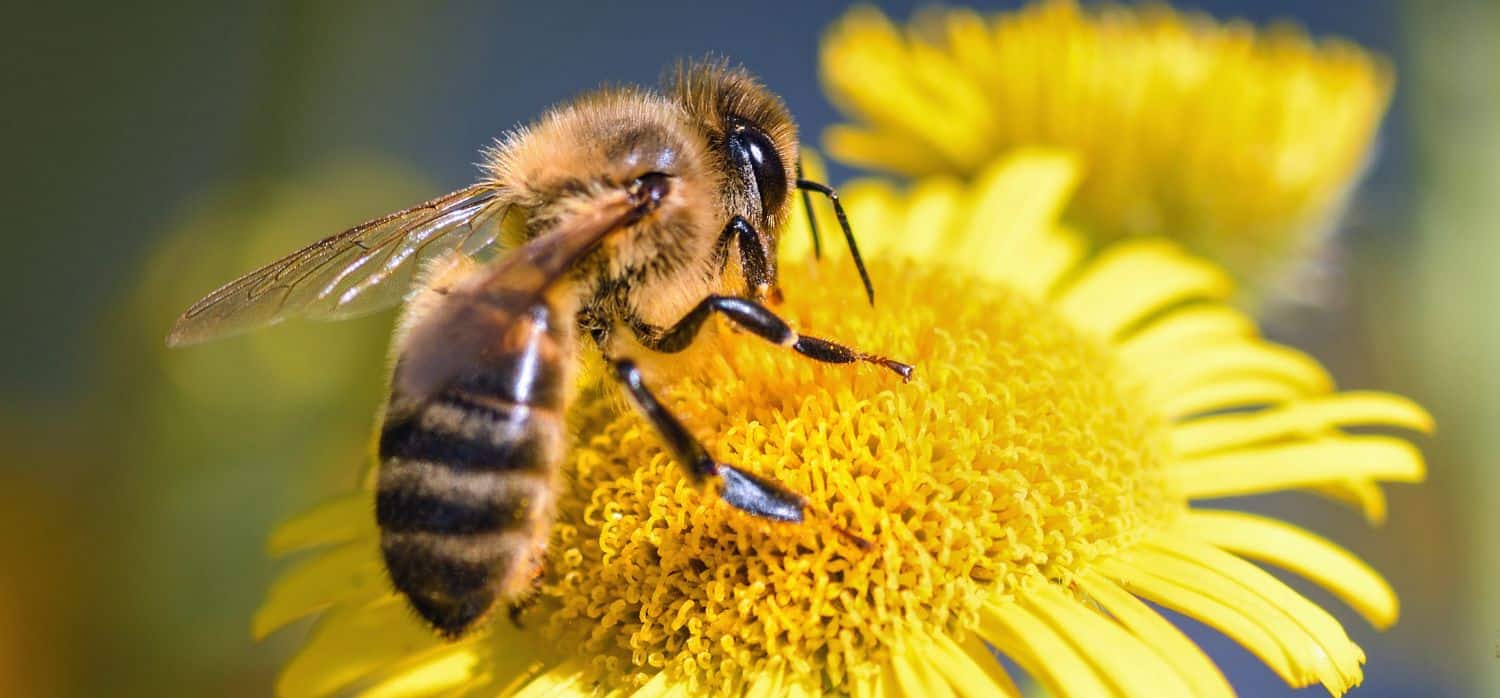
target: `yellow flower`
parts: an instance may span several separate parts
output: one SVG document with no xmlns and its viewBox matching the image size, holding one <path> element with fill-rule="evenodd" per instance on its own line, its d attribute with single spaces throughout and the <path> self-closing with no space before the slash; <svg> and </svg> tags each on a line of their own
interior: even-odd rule
<svg viewBox="0 0 1500 698">
<path fill-rule="evenodd" d="M 1086 173 L 1066 215 L 1105 241 L 1138 234 L 1167 234 L 1226 267 L 1257 294 L 1285 284 L 1333 226 L 1369 156 L 1370 145 L 1390 97 L 1393 82 L 1388 66 L 1350 43 L 1333 40 L 1314 42 L 1296 28 L 1281 25 L 1261 33 L 1242 23 L 1218 24 L 1205 16 L 1176 14 L 1165 6 L 1081 8 L 1069 0 L 1056 0 L 988 18 L 963 10 L 927 12 L 903 32 L 873 8 L 851 10 L 827 35 L 822 50 L 822 78 L 832 98 L 856 123 L 831 127 L 824 138 L 831 155 L 852 164 L 909 175 L 952 174 L 971 177 L 1004 150 L 1040 144 L 1073 150 L 1080 156 Z"/>
<path fill-rule="evenodd" d="M 1363 428 L 1430 429 L 1429 416 L 1407 400 L 1379 393 L 1337 393 L 1315 360 L 1259 338 L 1250 320 L 1222 302 L 1232 288 L 1219 270 L 1161 241 L 1120 243 L 1087 260 L 1080 236 L 1054 221 L 1079 176 L 1071 158 L 1025 151 L 981 173 L 973 186 L 933 178 L 902 194 L 881 183 L 854 184 L 846 195 L 878 287 L 876 309 L 867 309 L 849 265 L 809 260 L 802 234 L 784 264 L 785 312 L 803 327 L 917 364 L 909 385 L 876 368 L 819 365 L 744 333 L 718 331 L 680 365 L 657 367 L 664 399 L 717 456 L 807 494 L 814 514 L 801 525 L 768 523 L 736 512 L 688 483 L 645 422 L 590 382 L 570 416 L 578 431 L 537 604 L 520 630 L 501 617 L 453 644 L 441 641 L 392 593 L 379 563 L 369 490 L 340 499 L 286 523 L 271 539 L 274 553 L 324 548 L 281 575 L 254 621 L 256 636 L 321 611 L 306 645 L 285 669 L 277 689 L 292 696 L 359 690 L 372 695 L 1018 695 L 992 650 L 1010 657 L 1058 695 L 1226 695 L 1231 689 L 1209 659 L 1144 600 L 1198 619 L 1244 644 L 1294 687 L 1320 682 L 1336 695 L 1361 681 L 1363 655 L 1332 616 L 1247 559 L 1285 568 L 1324 586 L 1380 628 L 1396 620 L 1397 598 L 1377 573 L 1333 544 L 1286 523 L 1249 514 L 1192 506 L 1191 501 L 1299 488 L 1358 503 L 1374 519 L 1384 512 L 1378 481 L 1414 482 L 1424 476 L 1420 455 L 1407 441 Z M 868 552 L 836 533 L 837 526 L 874 541 Z"/>
</svg>

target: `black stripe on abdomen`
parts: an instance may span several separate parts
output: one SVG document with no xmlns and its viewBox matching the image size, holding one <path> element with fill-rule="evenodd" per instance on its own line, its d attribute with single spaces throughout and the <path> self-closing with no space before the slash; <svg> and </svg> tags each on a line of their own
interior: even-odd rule
<svg viewBox="0 0 1500 698">
<path fill-rule="evenodd" d="M 401 459 L 440 464 L 456 471 L 530 471 L 544 468 L 557 456 L 558 434 L 554 424 L 557 418 L 554 414 L 519 405 L 508 405 L 501 408 L 479 407 L 454 399 L 443 399 L 424 407 L 420 414 L 386 424 L 381 434 L 379 453 L 382 460 Z"/>
<path fill-rule="evenodd" d="M 496 570 L 492 561 L 471 561 L 445 555 L 420 541 L 382 535 L 382 553 L 394 586 L 406 596 L 415 610 L 445 636 L 456 639 L 495 603 L 493 579 L 497 573 L 504 574 L 505 570 Z"/>
<path fill-rule="evenodd" d="M 394 533 L 419 532 L 460 535 L 501 531 L 513 527 L 526 513 L 525 501 L 515 496 L 496 499 L 482 498 L 477 499 L 454 496 L 436 496 L 417 491 L 412 487 L 383 487 L 378 490 L 376 498 L 376 518 L 381 530 Z"/>
</svg>

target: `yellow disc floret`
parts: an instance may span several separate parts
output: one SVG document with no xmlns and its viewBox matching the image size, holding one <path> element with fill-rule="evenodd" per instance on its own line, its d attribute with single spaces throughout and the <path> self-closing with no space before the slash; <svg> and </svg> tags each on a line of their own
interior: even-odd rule
<svg viewBox="0 0 1500 698">
<path fill-rule="evenodd" d="M 1132 542 L 1133 533 L 1160 525 L 1186 502 L 1166 495 L 1159 443 L 1163 433 L 1128 399 L 1103 346 L 1080 334 L 1054 312 L 1003 287 L 979 288 L 942 269 L 876 264 L 877 278 L 906 280 L 883 291 L 880 313 L 845 308 L 851 290 L 813 282 L 800 263 L 783 272 L 796 297 L 784 308 L 804 329 L 916 363 L 918 370 L 910 385 L 872 366 L 824 366 L 746 334 L 725 331 L 693 358 L 682 379 L 660 385 L 666 402 L 703 440 L 717 458 L 774 479 L 807 496 L 815 514 L 802 524 L 771 524 L 740 514 L 693 486 L 666 454 L 647 423 L 599 393 L 584 397 L 575 415 L 582 438 L 574 450 L 543 595 L 560 607 L 548 625 L 558 642 L 582 641 L 602 676 L 644 681 L 661 668 L 729 690 L 779 660 L 799 675 L 822 674 L 828 688 L 844 684 L 847 666 L 867 667 L 895 641 L 898 627 L 951 630 L 972 626 L 985 599 L 1035 580 L 1068 581 L 1081 565 Z M 835 532 L 832 523 L 874 542 L 869 552 Z"/>
</svg>

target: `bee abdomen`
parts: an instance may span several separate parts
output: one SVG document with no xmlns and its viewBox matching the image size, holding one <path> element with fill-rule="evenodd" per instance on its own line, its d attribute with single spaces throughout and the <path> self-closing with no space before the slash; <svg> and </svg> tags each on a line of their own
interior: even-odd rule
<svg viewBox="0 0 1500 698">
<path fill-rule="evenodd" d="M 380 441 L 381 465 L 375 501 L 383 555 L 396 588 L 406 595 L 420 615 L 445 635 L 458 636 L 499 599 L 513 599 L 528 590 L 540 563 L 554 500 L 556 464 L 563 451 L 564 429 L 559 410 L 552 406 L 518 404 L 500 396 L 450 390 L 421 406 L 415 413 L 385 424 Z"/>
</svg>

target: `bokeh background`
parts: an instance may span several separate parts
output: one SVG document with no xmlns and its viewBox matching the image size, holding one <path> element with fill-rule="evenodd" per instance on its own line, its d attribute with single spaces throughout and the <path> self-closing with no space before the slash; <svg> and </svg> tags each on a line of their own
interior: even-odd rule
<svg viewBox="0 0 1500 698">
<path fill-rule="evenodd" d="M 550 104 L 601 82 L 654 82 L 662 67 L 678 57 L 718 51 L 746 64 L 785 97 L 811 141 L 837 117 L 816 84 L 816 42 L 841 5 L 762 0 L 715 5 L 676 1 L 604 8 L 573 0 L 521 3 L 161 2 L 36 2 L 8 10 L 2 65 L 4 226 L 0 226 L 0 418 L 0 696 L 101 695 L 266 695 L 298 629 L 254 643 L 248 621 L 275 569 L 262 542 L 275 521 L 354 484 L 377 402 L 389 315 L 334 325 L 296 325 L 203 347 L 167 352 L 161 340 L 179 310 L 218 283 L 315 238 L 472 181 L 477 147 Z M 1345 388 L 1388 388 L 1418 398 L 1438 416 L 1440 436 L 1424 443 L 1432 469 L 1428 484 L 1392 488 L 1389 523 L 1373 531 L 1354 512 L 1299 494 L 1264 498 L 1250 505 L 1302 523 L 1345 544 L 1388 575 L 1403 599 L 1403 618 L 1391 632 L 1377 633 L 1325 595 L 1296 584 L 1337 613 L 1370 656 L 1363 696 L 1500 696 L 1500 505 L 1500 428 L 1500 6 L 1490 0 L 1333 3 L 1217 0 L 1173 3 L 1224 18 L 1291 19 L 1317 34 L 1346 36 L 1391 58 L 1400 81 L 1373 166 L 1339 240 L 1327 302 L 1277 314 L 1271 333 L 1324 359 Z M 1284 695 L 1279 680 L 1231 642 L 1187 623 L 1244 695 Z M 887 1 L 887 13 L 906 18 L 912 7 Z"/>
</svg>

